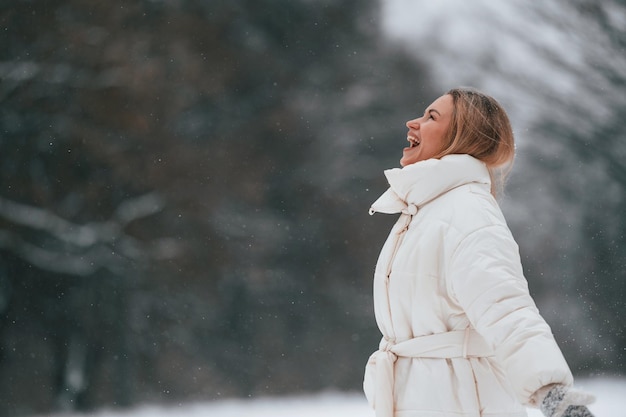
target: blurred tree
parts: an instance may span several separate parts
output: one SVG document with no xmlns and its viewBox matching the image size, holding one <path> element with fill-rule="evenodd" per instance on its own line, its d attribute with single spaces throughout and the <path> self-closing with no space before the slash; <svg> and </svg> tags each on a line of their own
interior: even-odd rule
<svg viewBox="0 0 626 417">
<path fill-rule="evenodd" d="M 567 311 L 573 320 L 558 331 L 568 355 L 577 368 L 588 373 L 602 371 L 626 373 L 626 325 L 621 318 L 626 305 L 626 216 L 626 144 L 623 139 L 626 135 L 626 58 L 623 53 L 626 42 L 626 2 L 617 0 L 598 3 L 584 0 L 560 2 L 554 7 L 533 6 L 530 11 L 543 21 L 558 29 L 570 47 L 564 48 L 557 42 L 545 42 L 539 38 L 528 42 L 551 67 L 560 81 L 553 83 L 551 77 L 538 78 L 533 90 L 543 92 L 540 123 L 534 128 L 540 139 L 530 148 L 526 161 L 532 169 L 545 171 L 552 166 L 552 172 L 543 179 L 555 193 L 553 197 L 567 205 L 559 209 L 565 219 L 563 226 L 555 231 L 557 237 L 570 236 L 569 240 L 560 242 L 559 256 L 551 261 L 556 269 L 555 273 L 565 278 L 565 292 L 571 297 L 565 304 L 554 308 L 561 313 Z M 572 207 L 578 207 L 576 217 L 572 217 Z M 593 321 L 583 320 L 584 316 L 593 317 Z"/>
<path fill-rule="evenodd" d="M 371 309 L 370 282 L 376 254 L 390 224 L 372 223 L 366 209 L 384 187 L 381 169 L 395 165 L 403 138 L 403 122 L 433 96 L 424 68 L 384 42 L 377 22 L 378 10 L 375 1 L 235 0 L 226 2 L 137 0 L 106 3 L 94 0 L 52 0 L 3 2 L 0 8 L 0 158 L 2 165 L 0 212 L 0 311 L 4 312 L 0 324 L 0 414 L 17 415 L 59 407 L 85 409 L 105 404 L 124 405 L 142 401 L 167 401 L 360 386 L 364 362 L 378 337 Z M 398 135 L 398 144 L 389 148 L 384 138 Z"/>
</svg>

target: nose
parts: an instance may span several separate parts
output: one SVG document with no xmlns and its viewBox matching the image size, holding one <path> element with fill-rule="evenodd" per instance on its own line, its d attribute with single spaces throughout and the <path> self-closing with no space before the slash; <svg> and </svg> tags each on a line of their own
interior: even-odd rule
<svg viewBox="0 0 626 417">
<path fill-rule="evenodd" d="M 419 129 L 420 125 L 419 123 L 419 119 L 413 119 L 406 122 L 406 124 L 407 128 L 412 129 Z"/>
</svg>

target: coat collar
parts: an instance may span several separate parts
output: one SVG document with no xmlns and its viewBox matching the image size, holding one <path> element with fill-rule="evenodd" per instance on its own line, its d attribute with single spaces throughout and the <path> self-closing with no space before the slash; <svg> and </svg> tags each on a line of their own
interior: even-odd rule
<svg viewBox="0 0 626 417">
<path fill-rule="evenodd" d="M 489 172 L 484 163 L 471 156 L 462 154 L 446 155 L 440 159 L 431 159 L 412 164 L 405 167 L 385 170 L 384 173 L 390 186 L 390 188 L 374 202 L 369 211 L 371 215 L 377 212 L 389 214 L 399 213 L 414 214 L 418 208 L 456 187 L 470 183 L 491 184 Z"/>
</svg>

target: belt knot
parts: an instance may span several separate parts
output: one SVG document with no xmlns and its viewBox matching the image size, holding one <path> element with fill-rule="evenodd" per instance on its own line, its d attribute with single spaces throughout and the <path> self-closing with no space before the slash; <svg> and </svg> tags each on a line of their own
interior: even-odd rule
<svg viewBox="0 0 626 417">
<path fill-rule="evenodd" d="M 391 352 L 392 347 L 395 345 L 395 339 L 389 339 L 383 338 L 380 343 L 379 348 L 380 351 L 387 352 Z"/>
</svg>

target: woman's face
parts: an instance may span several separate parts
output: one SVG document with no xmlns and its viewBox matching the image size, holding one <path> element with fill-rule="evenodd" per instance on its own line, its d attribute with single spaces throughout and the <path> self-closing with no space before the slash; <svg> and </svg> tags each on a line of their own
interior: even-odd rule
<svg viewBox="0 0 626 417">
<path fill-rule="evenodd" d="M 402 157 L 400 161 L 402 167 L 431 158 L 441 151 L 444 145 L 444 138 L 451 122 L 453 109 L 453 100 L 451 95 L 443 95 L 433 102 L 425 111 L 423 116 L 409 121 L 406 124 L 409 130 L 407 134 L 407 139 L 409 143 L 408 147 L 404 148 Z"/>
</svg>

